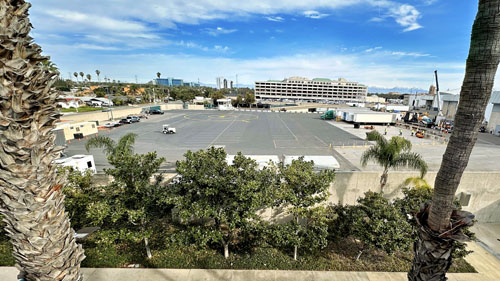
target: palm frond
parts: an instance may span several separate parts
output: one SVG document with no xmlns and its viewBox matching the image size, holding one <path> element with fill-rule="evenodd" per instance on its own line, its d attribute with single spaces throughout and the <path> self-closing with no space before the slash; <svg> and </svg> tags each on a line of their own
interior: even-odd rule
<svg viewBox="0 0 500 281">
<path fill-rule="evenodd" d="M 111 154 L 114 151 L 116 144 L 111 138 L 103 136 L 97 136 L 89 139 L 85 146 L 87 153 L 92 148 L 104 148 L 104 153 L 107 155 Z"/>
<path fill-rule="evenodd" d="M 361 164 L 364 168 L 365 167 L 369 161 L 373 161 L 383 166 L 387 163 L 387 159 L 383 150 L 383 147 L 379 146 L 380 145 L 376 145 L 371 147 L 362 154 L 361 159 Z"/>
<path fill-rule="evenodd" d="M 432 189 L 431 185 L 424 179 L 420 177 L 409 177 L 403 182 L 403 186 L 407 187 L 408 186 L 413 186 L 417 189 Z"/>
<path fill-rule="evenodd" d="M 426 163 L 418 153 L 405 152 L 400 154 L 399 154 L 397 158 L 395 158 L 392 164 L 392 168 L 407 167 L 415 169 L 416 169 L 420 171 L 420 177 L 423 178 L 427 172 L 428 167 Z"/>
<path fill-rule="evenodd" d="M 133 133 L 129 133 L 120 138 L 120 139 L 117 144 L 115 149 L 118 151 L 127 152 L 128 154 L 128 152 L 132 153 L 133 151 L 133 146 L 135 142 L 135 140 L 138 135 Z"/>
<path fill-rule="evenodd" d="M 389 143 L 389 145 L 394 147 L 397 151 L 407 151 L 411 150 L 412 145 L 410 141 L 404 138 L 399 136 L 394 136 L 396 137 L 392 137 Z"/>
</svg>

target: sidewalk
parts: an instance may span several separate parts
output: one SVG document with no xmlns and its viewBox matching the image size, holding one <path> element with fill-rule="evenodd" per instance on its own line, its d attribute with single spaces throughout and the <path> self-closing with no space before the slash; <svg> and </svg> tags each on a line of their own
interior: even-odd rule
<svg viewBox="0 0 500 281">
<path fill-rule="evenodd" d="M 334 280 L 365 281 L 407 281 L 406 273 L 370 272 L 338 272 L 316 271 L 300 271 L 226 270 L 182 269 L 106 269 L 84 268 L 82 270 L 84 274 L 84 281 L 149 281 L 153 280 L 186 281 L 217 281 L 221 280 L 226 281 L 298 281 L 309 280 L 326 281 Z M 500 260 L 496 258 L 476 243 L 469 243 L 469 249 L 475 251 L 467 257 L 467 261 L 473 265 L 479 273 L 470 273 L 448 274 L 449 281 L 490 281 L 500 280 Z M 0 280 L 15 280 L 18 273 L 17 269 L 10 267 L 2 267 L 0 270 Z"/>
</svg>

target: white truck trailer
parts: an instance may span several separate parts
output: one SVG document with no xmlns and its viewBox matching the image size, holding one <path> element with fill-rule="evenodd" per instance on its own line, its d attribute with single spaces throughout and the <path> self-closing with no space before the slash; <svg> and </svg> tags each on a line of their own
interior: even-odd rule
<svg viewBox="0 0 500 281">
<path fill-rule="evenodd" d="M 396 121 L 396 114 L 391 113 L 371 112 L 358 112 L 353 114 L 352 120 L 347 120 L 345 121 L 361 124 L 394 124 Z"/>
</svg>

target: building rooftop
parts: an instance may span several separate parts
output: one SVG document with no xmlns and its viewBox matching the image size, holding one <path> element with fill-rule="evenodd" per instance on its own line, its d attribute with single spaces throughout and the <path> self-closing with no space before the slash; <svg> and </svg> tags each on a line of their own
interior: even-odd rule
<svg viewBox="0 0 500 281">
<path fill-rule="evenodd" d="M 291 81 L 310 82 L 317 82 L 336 83 L 355 83 L 361 86 L 366 86 L 353 81 L 347 81 L 346 79 L 342 78 L 336 79 L 338 80 L 332 79 L 334 80 L 327 78 L 316 78 L 310 79 L 302 77 L 291 77 L 281 80 L 274 80 L 270 79 L 264 82 L 275 82 L 277 83 Z M 261 81 L 256 81 L 259 82 L 263 82 Z"/>
<path fill-rule="evenodd" d="M 312 81 L 325 82 L 332 82 L 332 80 L 327 78 L 315 78 L 313 79 L 312 80 Z"/>
</svg>

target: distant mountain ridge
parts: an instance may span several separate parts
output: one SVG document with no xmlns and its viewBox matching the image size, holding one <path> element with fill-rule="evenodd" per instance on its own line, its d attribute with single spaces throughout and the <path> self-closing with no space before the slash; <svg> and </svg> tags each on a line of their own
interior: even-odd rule
<svg viewBox="0 0 500 281">
<path fill-rule="evenodd" d="M 409 94 L 428 92 L 428 90 L 426 90 L 419 88 L 406 88 L 400 87 L 388 88 L 374 87 L 370 87 L 369 85 L 368 89 L 368 93 L 381 93 L 385 94 L 391 92 L 398 92 L 402 94 L 406 94 L 405 93 Z"/>
</svg>

